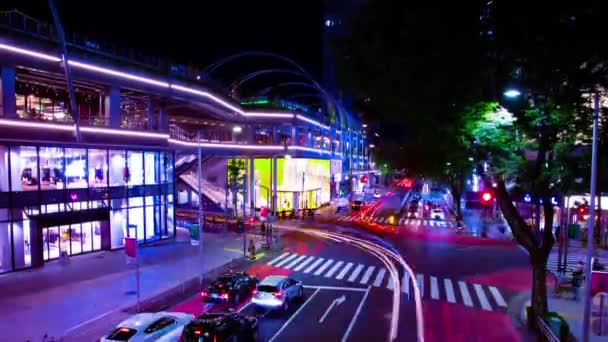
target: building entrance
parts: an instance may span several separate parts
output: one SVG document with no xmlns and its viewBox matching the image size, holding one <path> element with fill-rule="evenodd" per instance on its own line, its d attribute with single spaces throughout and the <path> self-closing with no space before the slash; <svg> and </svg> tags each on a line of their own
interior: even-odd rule
<svg viewBox="0 0 608 342">
<path fill-rule="evenodd" d="M 42 228 L 43 248 L 43 260 L 47 261 L 59 258 L 62 251 L 66 251 L 68 255 L 76 255 L 101 250 L 101 221 L 91 221 L 79 223 Z"/>
</svg>

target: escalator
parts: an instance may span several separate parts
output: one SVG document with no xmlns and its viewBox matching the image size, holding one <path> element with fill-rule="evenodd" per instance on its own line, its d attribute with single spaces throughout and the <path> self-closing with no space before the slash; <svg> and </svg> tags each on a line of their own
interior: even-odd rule
<svg viewBox="0 0 608 342">
<path fill-rule="evenodd" d="M 197 168 L 198 157 L 194 154 L 190 154 L 181 156 L 177 159 L 175 165 L 178 190 L 183 191 L 191 191 L 197 194 L 199 190 Z M 203 178 L 202 185 L 202 191 L 203 207 L 205 211 L 217 212 L 220 213 L 224 212 L 225 198 L 225 190 L 224 188 L 210 182 Z M 212 172 L 216 174 L 226 174 L 225 159 L 209 156 L 204 158 L 202 163 L 203 172 Z M 182 202 L 179 206 L 184 209 L 191 209 L 198 208 L 198 203 Z"/>
</svg>

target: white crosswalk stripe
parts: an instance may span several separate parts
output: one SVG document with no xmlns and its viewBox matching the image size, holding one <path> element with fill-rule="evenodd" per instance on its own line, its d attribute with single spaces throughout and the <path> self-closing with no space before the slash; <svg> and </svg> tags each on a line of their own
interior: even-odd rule
<svg viewBox="0 0 608 342">
<path fill-rule="evenodd" d="M 275 264 L 276 267 L 281 267 L 281 266 L 286 264 L 291 260 L 296 259 L 294 258 L 298 257 L 298 254 L 293 254 Z"/>
<path fill-rule="evenodd" d="M 484 292 L 482 286 L 478 284 L 473 284 L 474 288 L 480 303 L 483 309 L 487 311 L 492 311 L 492 309 Z"/>
<path fill-rule="evenodd" d="M 344 262 L 342 261 L 338 261 L 324 276 L 324 277 L 329 278 L 333 276 L 333 275 L 339 268 Z"/>
<path fill-rule="evenodd" d="M 294 267 L 294 271 L 299 271 L 304 267 L 310 263 L 311 261 L 315 259 L 315 257 L 313 256 L 311 256 L 305 260 L 299 265 L 295 268 Z"/>
<path fill-rule="evenodd" d="M 310 266 L 306 269 L 305 268 L 304 273 L 309 273 L 321 263 L 324 261 L 324 258 L 319 258 Z"/>
<path fill-rule="evenodd" d="M 352 262 L 348 262 L 346 265 L 340 272 L 336 277 L 336 279 L 340 280 L 344 278 L 344 277 L 347 273 L 352 267 L 354 265 Z"/>
<path fill-rule="evenodd" d="M 411 291 L 412 281 L 415 281 L 420 291 L 421 298 L 428 300 L 446 301 L 452 304 L 460 303 L 469 307 L 477 306 L 486 311 L 491 311 L 497 309 L 504 309 L 508 307 L 507 302 L 497 287 L 465 282 L 433 275 L 416 274 L 413 280 L 409 278 L 409 273 L 403 272 L 400 290 L 409 297 Z M 329 279 L 343 280 L 364 285 L 370 284 L 375 287 L 382 287 L 385 281 L 387 289 L 392 290 L 394 286 L 392 278 L 386 268 L 373 265 L 368 265 L 340 260 L 322 258 L 318 257 L 286 252 L 271 260 L 266 264 L 318 276 L 322 276 Z M 455 292 L 461 293 L 458 297 Z M 428 277 L 428 282 L 424 279 Z"/>
<path fill-rule="evenodd" d="M 369 266 L 365 272 L 360 282 L 360 284 L 367 284 L 369 280 L 372 275 L 375 268 L 375 266 Z"/>
<path fill-rule="evenodd" d="M 401 218 L 399 221 L 399 225 L 403 225 L 405 220 L 405 218 Z"/>
<path fill-rule="evenodd" d="M 267 263 L 268 265 L 272 265 L 276 263 L 277 262 L 290 254 L 291 253 L 284 253 L 280 255 L 279 256 L 272 260 Z"/>
<path fill-rule="evenodd" d="M 463 281 L 460 281 L 458 282 L 459 286 L 461 295 L 463 299 L 464 304 L 467 306 L 472 307 L 473 305 L 473 303 L 470 294 L 466 285 Z"/>
<path fill-rule="evenodd" d="M 365 265 L 359 264 L 355 269 L 351 275 L 348 279 L 349 282 L 354 282 L 355 280 L 361 272 Z"/>
<path fill-rule="evenodd" d="M 324 271 L 333 263 L 333 259 L 329 259 L 316 271 L 315 271 L 314 275 L 319 275 Z"/>
<path fill-rule="evenodd" d="M 285 266 L 283 268 L 290 269 L 305 258 L 307 257 L 305 255 L 301 255 L 303 256 L 300 256 Z"/>
<path fill-rule="evenodd" d="M 490 286 L 488 287 L 495 301 L 498 305 L 503 307 L 507 307 L 507 303 L 505 301 L 503 297 L 500 293 L 497 288 L 493 286 Z"/>
<path fill-rule="evenodd" d="M 378 287 L 381 286 L 382 282 L 383 279 L 386 272 L 386 270 L 385 268 L 381 268 L 377 274 L 373 284 L 374 287 Z"/>
<path fill-rule="evenodd" d="M 451 280 L 446 278 L 445 280 L 444 278 L 444 284 L 446 295 L 448 302 L 452 303 L 456 303 L 456 301 L 452 284 L 452 282 Z"/>
</svg>

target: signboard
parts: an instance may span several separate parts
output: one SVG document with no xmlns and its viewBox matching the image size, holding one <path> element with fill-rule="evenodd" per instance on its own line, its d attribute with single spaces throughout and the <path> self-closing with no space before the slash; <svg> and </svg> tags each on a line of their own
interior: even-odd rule
<svg viewBox="0 0 608 342">
<path fill-rule="evenodd" d="M 591 296 L 593 297 L 597 294 L 602 292 L 608 294 L 608 272 L 600 271 L 593 271 L 591 275 Z"/>
<path fill-rule="evenodd" d="M 189 228 L 190 233 L 190 237 L 191 245 L 194 246 L 198 246 L 200 243 L 200 234 L 199 225 L 197 224 L 191 224 Z"/>
<path fill-rule="evenodd" d="M 137 241 L 135 238 L 131 237 L 125 237 L 125 252 L 127 257 L 132 258 L 136 258 L 137 250 Z"/>
</svg>

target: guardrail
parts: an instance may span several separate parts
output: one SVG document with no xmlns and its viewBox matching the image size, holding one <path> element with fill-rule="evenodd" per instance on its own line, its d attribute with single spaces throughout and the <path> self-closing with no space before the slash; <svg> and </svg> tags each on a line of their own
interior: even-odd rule
<svg viewBox="0 0 608 342">
<path fill-rule="evenodd" d="M 545 341 L 550 342 L 560 342 L 560 338 L 553 333 L 553 332 L 547 324 L 542 317 L 537 317 L 538 324 L 540 331 L 540 332 L 543 336 Z"/>
</svg>

